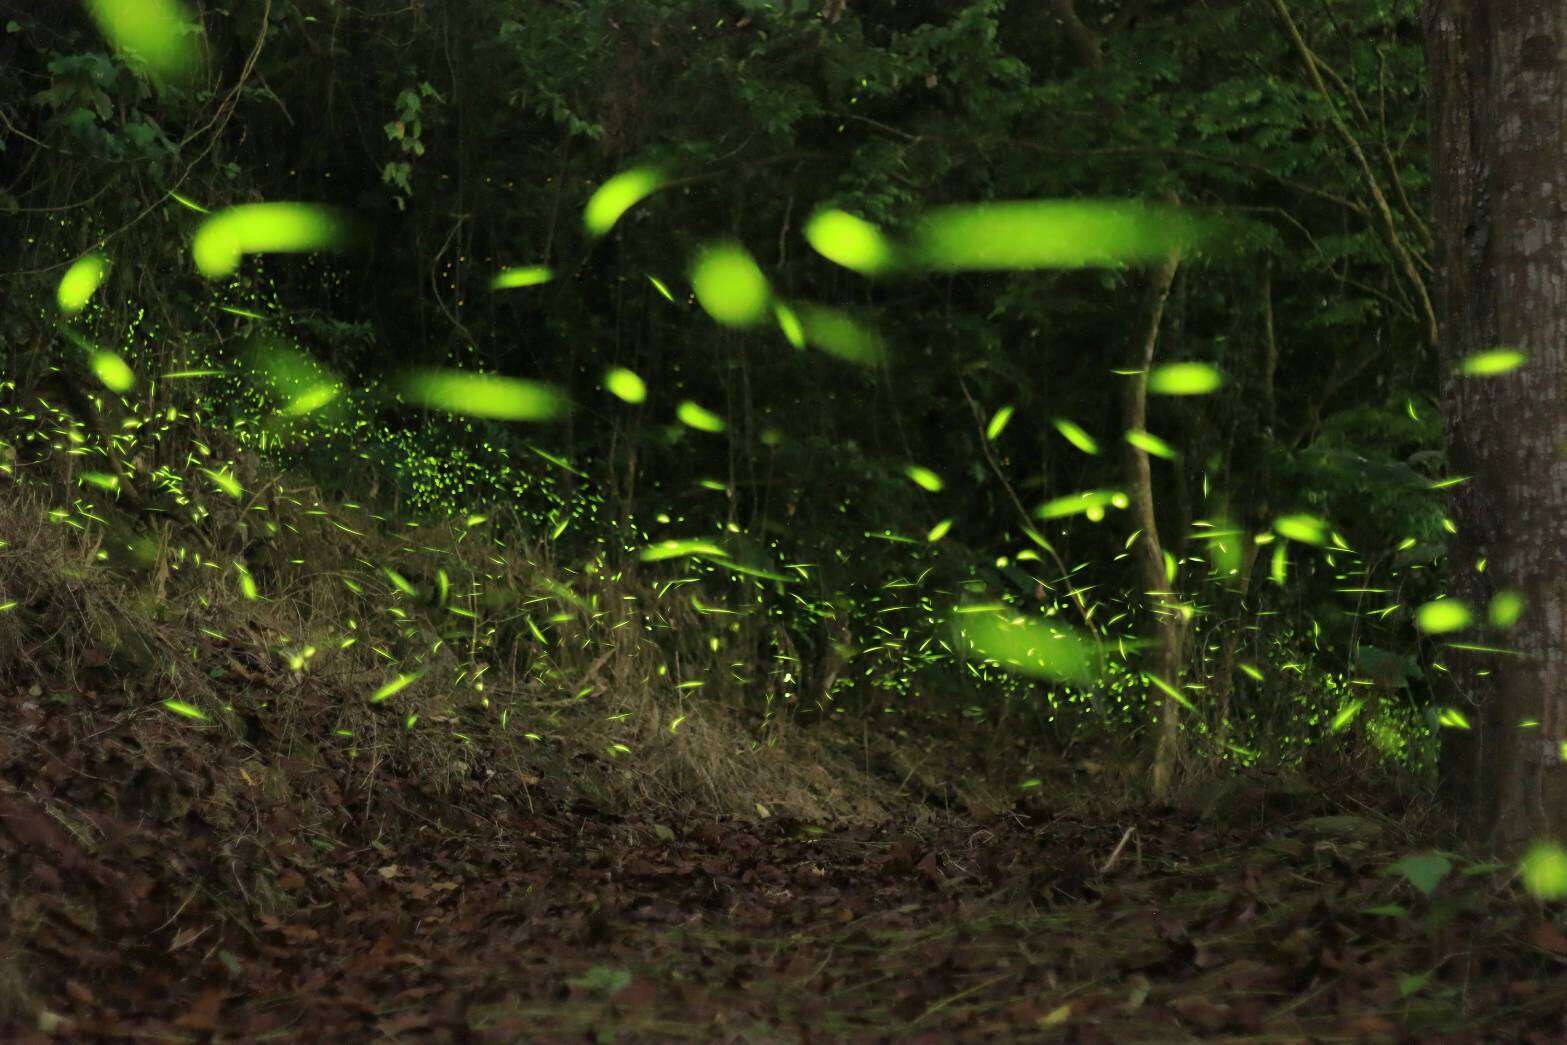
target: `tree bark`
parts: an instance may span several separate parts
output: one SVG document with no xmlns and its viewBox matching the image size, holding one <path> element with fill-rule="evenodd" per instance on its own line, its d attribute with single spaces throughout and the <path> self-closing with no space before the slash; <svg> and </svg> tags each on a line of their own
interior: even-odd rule
<svg viewBox="0 0 1567 1045">
<path fill-rule="evenodd" d="M 1448 649 L 1452 703 L 1473 728 L 1443 730 L 1443 784 L 1470 838 L 1508 853 L 1538 834 L 1567 835 L 1567 767 L 1560 747 L 1567 734 L 1567 419 L 1567 180 L 1563 133 L 1567 107 L 1567 5 L 1537 0 L 1428 0 L 1424 15 L 1430 81 L 1435 169 L 1434 216 L 1438 233 L 1440 348 L 1449 468 L 1470 480 L 1455 488 L 1450 512 L 1459 529 L 1448 557 L 1453 595 L 1467 600 L 1479 619 L 1496 590 L 1509 586 L 1524 594 L 1525 612 L 1511 632 L 1478 642 L 1517 651 L 1512 656 Z M 1500 347 L 1515 347 L 1529 356 L 1525 366 L 1497 377 L 1462 377 L 1458 366 L 1467 355 Z"/>
<path fill-rule="evenodd" d="M 1142 448 L 1126 444 L 1130 501 L 1142 533 L 1135 547 L 1140 573 L 1155 616 L 1158 644 L 1152 666 L 1152 671 L 1171 687 L 1179 685 L 1184 622 L 1180 611 L 1166 603 L 1170 590 L 1155 512 L 1149 456 Z M 1129 367 L 1138 372 L 1128 378 L 1123 405 L 1123 420 L 1128 431 L 1146 429 L 1147 377 L 1153 363 L 1163 316 L 1179 262 L 1179 254 L 1173 252 L 1148 274 L 1149 302 L 1147 324 L 1141 341 L 1134 345 Z M 1181 754 L 1178 702 L 1158 689 L 1150 690 L 1159 693 L 1159 714 L 1151 775 L 1152 790 L 1157 799 L 1167 798 L 1173 786 Z"/>
</svg>

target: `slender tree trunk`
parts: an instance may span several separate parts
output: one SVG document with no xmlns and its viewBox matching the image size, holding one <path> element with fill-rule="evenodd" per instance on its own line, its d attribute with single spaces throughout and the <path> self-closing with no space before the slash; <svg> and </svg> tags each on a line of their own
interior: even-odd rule
<svg viewBox="0 0 1567 1045">
<path fill-rule="evenodd" d="M 1136 545 L 1136 558 L 1156 622 L 1158 646 L 1150 668 L 1171 687 L 1179 684 L 1184 623 L 1179 611 L 1166 603 L 1169 586 L 1154 506 L 1150 460 L 1145 450 L 1126 445 L 1130 500 L 1142 533 Z M 1134 345 L 1129 367 L 1139 372 L 1128 378 L 1123 405 L 1123 420 L 1128 430 L 1143 430 L 1146 426 L 1147 376 L 1153 362 L 1163 315 L 1179 262 L 1179 253 L 1172 252 L 1148 277 L 1149 303 L 1146 328 L 1140 342 Z M 1170 793 L 1180 758 L 1179 705 L 1167 695 L 1160 692 L 1158 728 L 1152 766 L 1152 790 L 1160 800 Z"/>
<path fill-rule="evenodd" d="M 1524 594 L 1525 612 L 1511 632 L 1490 638 L 1519 655 L 1490 655 L 1449 648 L 1444 657 L 1454 686 L 1448 701 L 1469 719 L 1472 730 L 1444 729 L 1443 780 L 1471 838 L 1510 851 L 1537 834 L 1567 835 L 1567 768 L 1561 746 L 1567 735 L 1567 455 L 1567 164 L 1563 164 L 1567 103 L 1567 6 L 1556 0 L 1428 0 L 1424 16 L 1433 108 L 1435 225 L 1439 231 L 1440 344 L 1449 468 L 1472 479 L 1456 488 L 1450 508 L 1459 530 L 1450 554 L 1452 593 L 1468 601 L 1480 619 L 1494 591 L 1508 586 Z M 1500 377 L 1459 377 L 1458 365 L 1467 355 L 1505 346 L 1527 353 L 1527 364 Z"/>
</svg>

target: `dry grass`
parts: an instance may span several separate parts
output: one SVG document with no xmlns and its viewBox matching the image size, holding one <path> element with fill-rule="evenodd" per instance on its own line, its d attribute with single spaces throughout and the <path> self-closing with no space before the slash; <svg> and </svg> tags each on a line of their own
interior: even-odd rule
<svg viewBox="0 0 1567 1045">
<path fill-rule="evenodd" d="M 810 738 L 776 721 L 761 729 L 727 663 L 766 647 L 756 623 L 720 628 L 692 611 L 686 599 L 659 599 L 654 576 L 606 562 L 558 563 L 548 544 L 521 544 L 522 521 L 501 510 L 476 527 L 461 519 L 410 524 L 358 505 L 326 502 L 315 488 L 272 471 L 218 431 L 190 427 L 162 441 L 200 443 L 212 451 L 201 464 L 170 465 L 171 453 L 144 454 L 178 477 L 183 504 L 141 474 L 140 494 L 166 513 L 135 515 L 114 494 L 77 482 L 83 470 L 67 439 L 40 459 L 17 466 L 0 503 L 0 599 L 16 605 L 0 615 L 0 682 L 87 710 L 97 693 L 123 692 L 127 699 L 117 715 L 161 723 L 141 740 L 166 759 L 181 742 L 231 744 L 252 779 L 265 779 L 267 761 L 283 756 L 338 766 L 367 794 L 388 774 L 440 796 L 469 780 L 498 781 L 505 799 L 527 805 L 532 781 L 549 779 L 619 814 L 688 806 L 744 816 L 778 813 L 806 819 L 885 817 L 878 784 Z M 244 490 L 229 497 L 201 469 L 231 473 Z M 400 674 L 415 679 L 383 703 L 370 697 Z M 180 718 L 162 705 L 172 698 L 202 711 L 205 721 Z M 417 595 L 402 591 L 386 567 L 419 585 Z M 675 688 L 679 679 L 707 679 L 698 694 Z M 433 597 L 438 570 L 447 576 L 448 598 Z M 245 574 L 255 581 L 257 598 L 243 594 Z"/>
</svg>

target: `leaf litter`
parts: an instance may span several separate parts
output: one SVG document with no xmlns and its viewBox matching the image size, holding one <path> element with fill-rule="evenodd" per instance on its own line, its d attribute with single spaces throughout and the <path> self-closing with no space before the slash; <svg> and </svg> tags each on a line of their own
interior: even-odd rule
<svg viewBox="0 0 1567 1045">
<path fill-rule="evenodd" d="M 508 800 L 517 783 L 474 777 L 438 797 L 414 778 L 385 773 L 372 788 L 347 760 L 294 758 L 258 739 L 248 751 L 105 690 L 63 709 L 22 690 L 5 694 L 7 726 L 0 730 L 0 843 L 8 919 L 0 944 L 5 1039 L 653 1041 L 1247 1040 L 1452 1040 L 1448 1034 L 1539 1042 L 1561 1040 L 1567 999 L 1559 912 L 1524 904 L 1499 865 L 1470 867 L 1438 851 L 1413 849 L 1399 822 L 1365 807 L 1350 813 L 1291 789 L 1257 799 L 1258 784 L 1211 791 L 1180 806 L 1095 805 L 1083 796 L 1101 788 L 1079 767 L 1004 803 L 940 810 L 916 783 L 901 810 L 877 822 L 814 823 L 781 814 L 751 821 L 692 808 L 643 817 L 612 814 L 542 767 L 531 807 Z"/>
</svg>

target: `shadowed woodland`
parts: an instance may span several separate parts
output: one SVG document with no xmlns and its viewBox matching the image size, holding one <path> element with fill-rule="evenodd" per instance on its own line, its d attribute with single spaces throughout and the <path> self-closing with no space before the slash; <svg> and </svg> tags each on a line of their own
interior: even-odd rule
<svg viewBox="0 0 1567 1045">
<path fill-rule="evenodd" d="M 1567 635 L 1567 462 L 1557 390 L 1567 373 L 1561 114 L 1567 111 L 1567 13 L 1531 3 L 1388 0 L 265 0 L 0 0 L 0 1038 L 22 1041 L 1539 1041 L 1567 1037 Z"/>
</svg>

